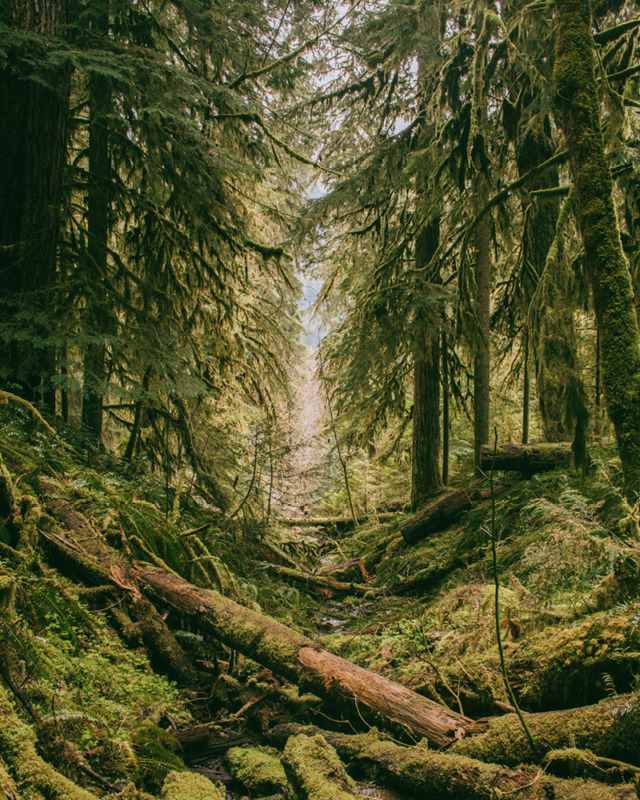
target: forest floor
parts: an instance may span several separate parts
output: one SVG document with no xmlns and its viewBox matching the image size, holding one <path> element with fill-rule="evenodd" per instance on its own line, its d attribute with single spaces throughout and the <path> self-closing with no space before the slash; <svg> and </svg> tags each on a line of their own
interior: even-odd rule
<svg viewBox="0 0 640 800">
<path fill-rule="evenodd" d="M 409 547 L 400 534 L 403 513 L 383 523 L 374 519 L 351 530 L 224 520 L 191 496 L 171 494 L 146 476 L 127 474 L 120 463 L 47 429 L 23 407 L 0 406 L 0 637 L 0 792 L 10 800 L 111 797 L 176 800 L 279 797 L 319 800 L 363 796 L 386 798 L 611 798 L 636 797 L 634 779 L 640 771 L 640 711 L 637 703 L 640 668 L 640 556 L 637 514 L 618 493 L 619 473 L 612 450 L 594 451 L 594 467 L 584 476 L 564 467 L 521 481 L 497 497 L 493 524 L 490 499 L 476 505 L 451 526 Z M 397 713 L 375 705 L 376 675 L 401 684 L 463 722 L 443 747 L 397 723 Z M 313 681 L 295 661 L 302 650 L 335 665 L 336 673 Z M 535 743 L 529 743 L 506 688 L 496 638 L 496 621 L 502 633 L 506 672 Z M 361 666 L 364 688 L 344 690 L 344 664 Z M 492 562 L 491 533 L 497 540 L 497 574 Z M 496 577 L 501 611 L 495 613 Z M 382 689 L 382 706 L 393 698 Z"/>
</svg>

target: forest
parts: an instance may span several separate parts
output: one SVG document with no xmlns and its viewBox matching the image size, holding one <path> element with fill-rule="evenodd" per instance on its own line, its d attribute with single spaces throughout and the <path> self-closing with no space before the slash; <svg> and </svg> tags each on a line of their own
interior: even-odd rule
<svg viewBox="0 0 640 800">
<path fill-rule="evenodd" d="M 9 800 L 419 800 L 623 800 L 640 797 L 640 52 L 640 9 L 630 0 L 0 0 L 0 797 Z"/>
</svg>

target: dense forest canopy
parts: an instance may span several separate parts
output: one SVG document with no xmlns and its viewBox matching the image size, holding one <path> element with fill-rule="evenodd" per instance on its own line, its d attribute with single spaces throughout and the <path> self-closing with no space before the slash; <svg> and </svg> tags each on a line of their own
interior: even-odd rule
<svg viewBox="0 0 640 800">
<path fill-rule="evenodd" d="M 631 0 L 33 0 L 0 0 L 0 790 L 9 800 L 222 799 L 221 779 L 234 796 L 321 800 L 363 796 L 342 763 L 415 797 L 627 799 L 640 794 L 638 730 L 640 527 L 640 157 L 640 13 Z M 100 713 L 85 713 L 85 683 Z"/>
<path fill-rule="evenodd" d="M 144 3 L 48 1 L 4 3 L 2 57 L 2 376 L 6 389 L 43 405 L 131 463 L 141 459 L 174 483 L 185 467 L 214 503 L 227 509 L 248 487 L 255 451 L 284 452 L 291 384 L 300 356 L 299 286 L 306 273 L 324 282 L 315 306 L 329 332 L 320 349 L 326 398 L 335 408 L 336 445 L 350 457 L 405 458 L 411 469 L 411 502 L 415 508 L 449 478 L 453 455 L 458 469 L 472 447 L 476 466 L 496 424 L 500 439 L 529 440 L 572 441 L 577 463 L 586 463 L 588 439 L 603 435 L 602 395 L 615 429 L 629 491 L 637 486 L 636 417 L 637 347 L 632 283 L 636 275 L 637 20 L 630 4 L 596 3 L 580 40 L 573 22 L 591 13 L 585 5 L 563 11 L 552 4 L 306 3 Z M 591 103 L 591 118 L 579 119 L 578 110 Z M 604 205 L 594 210 L 597 183 Z M 248 491 L 256 500 L 264 481 Z M 246 466 L 238 483 L 237 458 Z"/>
</svg>

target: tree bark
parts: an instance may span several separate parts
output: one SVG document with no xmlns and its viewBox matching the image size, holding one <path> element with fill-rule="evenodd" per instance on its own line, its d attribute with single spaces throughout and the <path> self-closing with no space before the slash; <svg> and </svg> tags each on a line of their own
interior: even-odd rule
<svg viewBox="0 0 640 800">
<path fill-rule="evenodd" d="M 448 339 L 446 331 L 442 332 L 442 346 L 441 350 L 442 360 L 442 390 L 443 394 L 442 403 L 442 483 L 446 486 L 449 480 L 450 446 L 450 393 L 449 372 L 448 349 Z"/>
<path fill-rule="evenodd" d="M 476 256 L 475 276 L 476 280 L 476 295 L 475 308 L 479 329 L 479 334 L 474 361 L 474 461 L 477 473 L 479 472 L 482 447 L 489 442 L 490 426 L 490 338 L 491 256 L 490 250 L 491 242 L 491 222 L 489 214 L 485 214 L 477 227 L 475 240 Z M 479 176 L 476 190 L 478 208 L 485 204 L 488 194 L 486 178 Z"/>
<path fill-rule="evenodd" d="M 43 400 L 52 411 L 55 406 L 55 390 L 52 380 L 55 373 L 55 349 L 50 342 L 56 323 L 52 290 L 55 284 L 58 239 L 70 87 L 70 72 L 67 66 L 34 69 L 25 54 L 16 50 L 6 60 L 7 66 L 0 70 L 0 198 L 0 312 L 7 326 L 8 337 L 0 347 L 0 380 L 19 386 L 20 393 L 30 401 Z M 68 20 L 68 0 L 25 0 L 12 3 L 11 24 L 15 30 L 51 37 L 63 37 Z"/>
<path fill-rule="evenodd" d="M 377 720 L 401 736 L 416 739 L 425 737 L 437 748 L 452 742 L 471 723 L 469 719 L 425 698 L 409 689 L 324 650 L 314 642 L 267 617 L 237 604 L 214 591 L 198 588 L 180 578 L 138 563 L 131 574 L 155 596 L 181 613 L 191 616 L 198 625 L 224 643 L 277 673 L 293 681 L 305 691 L 310 691 L 333 702 L 350 716 L 361 717 Z"/>
<path fill-rule="evenodd" d="M 640 341 L 631 276 L 622 247 L 612 193 L 612 180 L 605 152 L 600 123 L 600 108 L 594 71 L 594 45 L 591 28 L 590 0 L 557 0 L 557 28 L 554 76 L 556 95 L 565 131 L 576 198 L 578 221 L 585 249 L 585 259 L 593 292 L 597 326 L 600 336 L 604 394 L 615 432 L 627 493 L 633 499 L 640 490 Z"/>
<path fill-rule="evenodd" d="M 109 331 L 110 310 L 104 297 L 108 258 L 109 208 L 109 191 L 110 169 L 108 116 L 111 102 L 111 89 L 109 81 L 102 76 L 92 75 L 90 79 L 89 146 L 89 168 L 87 206 L 87 250 L 88 260 L 86 282 L 90 289 L 86 318 L 89 340 L 85 350 L 83 368 L 83 391 L 82 420 L 98 443 L 102 438 L 104 394 L 106 390 L 106 345 L 104 337 Z M 108 25 L 108 17 L 103 22 L 105 29 Z"/>
<path fill-rule="evenodd" d="M 413 399 L 412 470 L 412 486 L 411 497 L 412 509 L 416 508 L 442 485 L 440 466 L 440 326 L 438 318 L 430 319 L 425 310 L 417 309 L 415 327 Z M 436 217 L 427 224 L 416 240 L 416 269 L 424 271 L 438 248 L 440 219 Z"/>
<path fill-rule="evenodd" d="M 175 575 L 139 561 L 129 570 L 119 563 L 117 554 L 102 544 L 100 561 L 82 551 L 63 536 L 55 533 L 42 534 L 43 548 L 49 561 L 64 574 L 86 584 L 102 586 L 108 580 L 123 588 L 128 588 L 136 597 L 137 585 L 146 590 L 147 594 L 184 616 L 189 616 L 196 627 L 276 673 L 294 682 L 304 691 L 309 691 L 328 700 L 353 719 L 376 721 L 405 739 L 418 740 L 425 737 L 436 747 L 448 745 L 473 721 L 396 683 L 324 650 L 316 643 L 266 616 L 242 606 L 212 590 L 199 588 Z M 116 569 L 110 572 L 110 564 Z"/>
</svg>

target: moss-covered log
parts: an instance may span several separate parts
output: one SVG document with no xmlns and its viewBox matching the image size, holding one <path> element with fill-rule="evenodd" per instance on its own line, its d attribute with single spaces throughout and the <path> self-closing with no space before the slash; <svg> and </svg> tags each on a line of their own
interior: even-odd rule
<svg viewBox="0 0 640 800">
<path fill-rule="evenodd" d="M 484 447 L 482 451 L 481 464 L 482 471 L 486 473 L 492 470 L 517 471 L 526 477 L 538 473 L 552 470 L 560 466 L 571 464 L 573 455 L 570 443 L 542 443 L 533 445 L 513 444 L 500 445 L 495 449 L 489 446 Z"/>
<path fill-rule="evenodd" d="M 162 795 L 162 800 L 225 800 L 226 793 L 221 784 L 215 784 L 207 778 L 202 775 L 189 772 L 174 772 L 168 774 L 163 786 Z"/>
<path fill-rule="evenodd" d="M 440 532 L 455 524 L 462 516 L 466 512 L 481 502 L 490 498 L 491 494 L 490 490 L 475 488 L 463 488 L 447 494 L 441 497 L 433 503 L 427 506 L 400 523 L 400 531 L 406 543 L 411 544 L 415 543 L 434 533 Z M 512 487 L 505 486 L 494 489 L 497 494 L 502 493 Z"/>
<path fill-rule="evenodd" d="M 7 778 L 17 786 L 22 796 L 38 798 L 42 797 L 48 800 L 97 800 L 96 795 L 74 783 L 58 772 L 38 755 L 35 746 L 35 736 L 31 728 L 20 720 L 4 688 L 0 685 L 0 767 L 4 764 L 7 770 L 0 769 L 0 787 L 7 782 Z"/>
<path fill-rule="evenodd" d="M 268 617 L 238 604 L 213 590 L 200 588 L 171 573 L 143 562 L 137 562 L 132 570 L 124 566 L 115 552 L 101 544 L 101 564 L 63 536 L 56 534 L 44 534 L 43 541 L 48 558 L 65 574 L 93 585 L 104 585 L 106 577 L 121 588 L 128 589 L 134 598 L 139 596 L 138 585 L 147 591 L 149 596 L 191 618 L 193 625 L 278 674 L 293 681 L 302 689 L 329 700 L 354 719 L 376 721 L 403 737 L 416 740 L 425 737 L 438 748 L 448 744 L 464 733 L 471 720 L 401 685 L 324 650 L 315 642 Z"/>
<path fill-rule="evenodd" d="M 351 800 L 361 796 L 356 791 L 355 782 L 347 773 L 335 750 L 322 735 L 308 736 L 301 734 L 289 738 L 285 747 L 282 760 L 284 768 L 298 800 Z"/>
<path fill-rule="evenodd" d="M 638 695 L 630 694 L 607 699 L 598 704 L 586 707 L 526 715 L 526 720 L 537 747 L 537 752 L 533 753 L 519 720 L 514 713 L 491 719 L 487 731 L 477 736 L 468 736 L 453 745 L 450 751 L 484 761 L 492 761 L 510 766 L 516 766 L 525 761 L 535 761 L 550 751 L 574 747 L 590 750 L 598 756 L 621 761 L 640 766 L 640 708 Z"/>
<path fill-rule="evenodd" d="M 554 76 L 556 95 L 566 136 L 575 191 L 579 226 L 584 245 L 585 259 L 591 284 L 601 349 L 604 393 L 609 414 L 614 426 L 627 492 L 634 497 L 640 489 L 640 338 L 632 282 L 628 264 L 623 251 L 612 193 L 612 179 L 605 152 L 600 123 L 601 112 L 594 70 L 594 45 L 592 30 L 590 0 L 557 0 L 557 28 Z"/>
<path fill-rule="evenodd" d="M 369 591 L 377 591 L 370 587 L 360 583 L 346 582 L 338 580 L 328 574 L 323 575 L 318 573 L 304 572 L 271 564 L 269 569 L 288 581 L 290 581 L 309 589 L 317 590 L 321 593 L 342 594 L 363 595 Z"/>
<path fill-rule="evenodd" d="M 320 731 L 316 728 L 291 724 L 278 726 L 269 733 L 274 742 L 290 741 L 291 736 L 322 734 L 335 749 L 350 771 L 403 791 L 410 797 L 427 797 L 431 800 L 494 800 L 498 797 L 511 796 L 524 800 L 627 800 L 636 797 L 635 789 L 629 785 L 607 786 L 592 780 L 568 780 L 546 775 L 536 766 L 513 769 L 472 759 L 465 756 L 433 751 L 424 746 L 406 747 L 387 741 L 381 741 L 375 734 L 349 735 Z"/>
</svg>

